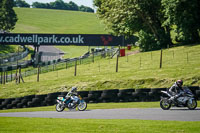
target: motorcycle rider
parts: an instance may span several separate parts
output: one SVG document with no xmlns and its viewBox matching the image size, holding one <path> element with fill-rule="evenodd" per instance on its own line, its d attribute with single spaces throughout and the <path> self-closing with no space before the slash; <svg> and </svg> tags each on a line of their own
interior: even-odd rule
<svg viewBox="0 0 200 133">
<path fill-rule="evenodd" d="M 172 96 L 169 100 L 172 100 L 170 101 L 175 100 L 183 94 L 184 92 L 182 85 L 183 85 L 183 81 L 181 80 L 177 80 L 169 89 L 169 91 Z"/>
<path fill-rule="evenodd" d="M 72 87 L 71 91 L 69 92 L 67 92 L 69 93 L 65 96 L 66 100 L 70 98 L 71 98 L 72 102 L 73 101 L 70 105 L 71 107 L 75 105 L 76 105 L 77 101 L 78 103 L 79 98 L 76 96 L 78 95 L 77 91 L 77 87 Z"/>
</svg>

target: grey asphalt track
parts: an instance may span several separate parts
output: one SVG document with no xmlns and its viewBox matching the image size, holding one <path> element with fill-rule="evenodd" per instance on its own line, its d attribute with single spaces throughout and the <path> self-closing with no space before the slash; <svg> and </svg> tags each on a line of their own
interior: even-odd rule
<svg viewBox="0 0 200 133">
<path fill-rule="evenodd" d="M 176 108 L 168 110 L 163 110 L 159 108 L 148 108 L 144 109 L 132 108 L 129 108 L 125 109 L 100 109 L 81 111 L 69 111 L 67 110 L 62 112 L 50 111 L 30 112 L 26 112 L 6 113 L 0 113 L 0 118 L 3 117 L 31 117 L 50 118 L 62 118 L 81 119 L 131 119 L 150 120 L 159 120 L 178 121 L 200 121 L 200 109 L 198 108 L 195 110 L 189 110 L 186 108 Z"/>
</svg>

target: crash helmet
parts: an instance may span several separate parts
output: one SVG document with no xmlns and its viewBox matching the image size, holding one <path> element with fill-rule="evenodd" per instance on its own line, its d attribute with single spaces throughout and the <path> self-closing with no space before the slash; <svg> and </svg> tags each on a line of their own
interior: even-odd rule
<svg viewBox="0 0 200 133">
<path fill-rule="evenodd" d="M 183 85 L 183 81 L 181 80 L 177 80 L 177 82 L 176 82 L 179 87 L 181 87 Z"/>
<path fill-rule="evenodd" d="M 77 87 L 72 87 L 71 92 L 76 92 L 77 91 Z"/>
</svg>

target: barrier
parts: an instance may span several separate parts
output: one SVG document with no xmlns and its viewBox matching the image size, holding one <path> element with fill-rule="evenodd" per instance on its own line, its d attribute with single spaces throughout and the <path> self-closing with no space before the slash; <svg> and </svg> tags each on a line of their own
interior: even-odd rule
<svg viewBox="0 0 200 133">
<path fill-rule="evenodd" d="M 135 89 L 129 88 L 131 89 L 125 89 L 121 90 L 115 89 L 106 90 L 88 91 L 78 91 L 78 93 L 86 102 L 91 103 L 95 103 L 120 102 L 136 102 L 159 101 L 161 95 L 160 91 L 162 90 L 166 90 L 168 88 L 158 88 L 152 89 L 148 88 L 142 89 Z M 0 110 L 5 109 L 23 108 L 32 107 L 48 106 L 55 105 L 56 103 L 56 98 L 59 96 L 64 96 L 69 92 L 54 92 L 56 93 L 52 93 L 40 95 L 30 95 L 22 97 L 16 98 L 0 99 Z M 198 100 L 200 100 L 200 90 L 199 86 L 190 86 L 189 88 L 191 89 Z"/>
</svg>

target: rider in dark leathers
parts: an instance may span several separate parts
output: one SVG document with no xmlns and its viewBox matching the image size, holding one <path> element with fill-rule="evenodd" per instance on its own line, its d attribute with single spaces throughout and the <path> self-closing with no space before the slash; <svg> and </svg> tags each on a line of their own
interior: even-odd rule
<svg viewBox="0 0 200 133">
<path fill-rule="evenodd" d="M 182 89 L 183 81 L 182 80 L 178 80 L 170 87 L 169 91 L 172 96 L 169 100 L 175 100 L 183 94 L 183 87 Z"/>
</svg>

